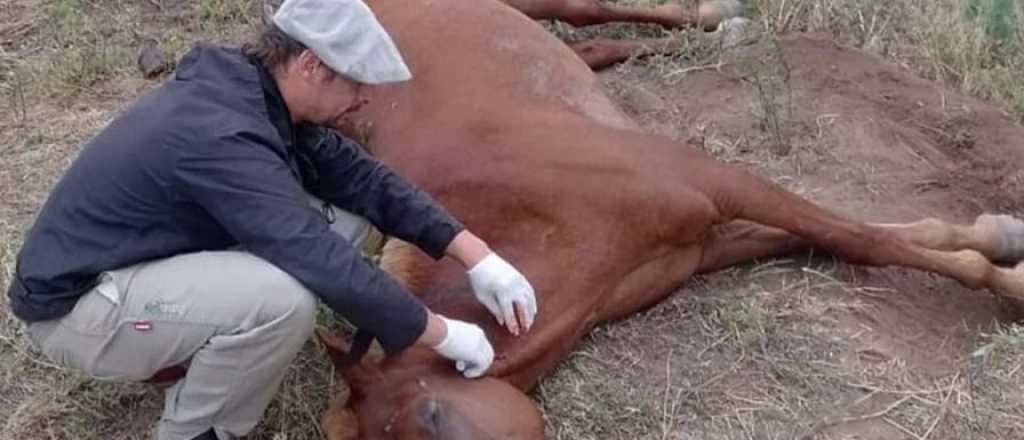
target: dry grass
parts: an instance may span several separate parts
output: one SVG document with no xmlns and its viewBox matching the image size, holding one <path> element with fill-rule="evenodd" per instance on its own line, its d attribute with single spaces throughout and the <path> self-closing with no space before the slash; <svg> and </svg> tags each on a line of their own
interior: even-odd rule
<svg viewBox="0 0 1024 440">
<path fill-rule="evenodd" d="M 839 311 L 858 307 L 847 298 L 821 298 L 814 296 L 834 286 L 834 281 L 794 269 L 792 263 L 776 262 L 730 270 L 698 281 L 646 313 L 595 331 L 558 373 L 541 387 L 542 402 L 551 422 L 549 427 L 553 438 L 642 438 L 646 439 L 735 438 L 746 433 L 793 434 L 807 411 L 808 397 L 832 394 L 837 382 L 834 374 L 815 362 L 829 362 L 836 348 L 814 337 L 814 332 L 829 326 L 827 315 Z M 755 281 L 762 277 L 771 280 L 772 291 Z M 735 288 L 736 280 L 756 280 L 745 287 Z M 608 405 L 618 410 L 608 412 Z"/>
<path fill-rule="evenodd" d="M 866 348 L 867 339 L 843 326 L 842 316 L 874 313 L 874 305 L 864 299 L 895 292 L 855 282 L 848 267 L 814 258 L 813 263 L 778 260 L 764 264 L 751 264 L 702 278 L 648 312 L 595 331 L 552 378 L 543 383 L 538 394 L 549 421 L 549 437 L 593 439 L 828 439 L 840 438 L 977 439 L 1017 438 L 1024 433 L 1024 408 L 1018 396 L 1022 386 L 1019 376 L 1024 347 L 1021 327 L 1007 326 L 981 341 L 982 351 L 959 361 L 955 370 L 936 378 L 904 361 Z"/>
<path fill-rule="evenodd" d="M 841 42 L 872 51 L 901 63 L 927 77 L 945 82 L 965 92 L 1002 104 L 1019 113 L 1024 113 L 1024 87 L 1019 80 L 1019 72 L 1024 71 L 1024 28 L 1019 24 L 1024 18 L 1024 3 L 1012 0 L 908 0 L 881 2 L 866 0 L 820 0 L 800 1 L 778 0 L 751 0 L 750 4 L 764 27 L 774 32 L 828 32 Z"/>
<path fill-rule="evenodd" d="M 962 361 L 963 369 L 941 378 L 928 377 L 899 361 L 855 352 L 852 364 L 839 364 L 836 357 L 849 355 L 857 334 L 843 331 L 837 316 L 869 308 L 858 296 L 877 292 L 848 279 L 841 266 L 817 259 L 809 272 L 788 261 L 746 266 L 699 279 L 664 303 L 643 314 L 595 331 L 534 394 L 548 418 L 550 437 L 570 439 L 641 438 L 676 439 L 774 438 L 841 438 L 843 426 L 878 422 L 913 439 L 1020 437 L 1024 411 L 1016 397 L 1022 394 L 1019 366 L 1024 362 L 1024 329 L 1005 326 L 978 342 L 978 354 Z M 258 20 L 257 3 L 245 0 L 172 1 L 11 0 L 0 5 L 0 15 L 15 19 L 0 24 L 0 114 L 0 285 L 8 285 L 21 238 L 51 186 L 74 157 L 80 144 L 106 123 L 114 112 L 156 83 L 139 80 L 134 68 L 135 53 L 141 43 L 154 40 L 173 59 L 183 54 L 191 42 L 201 39 L 238 40 Z M 843 41 L 891 57 L 925 75 L 1024 112 L 1024 85 L 1018 80 L 1024 61 L 1021 28 L 1001 24 L 997 0 L 900 0 L 886 3 L 861 0 L 752 0 L 758 23 L 770 31 L 826 31 Z M 0 439 L 144 439 L 161 408 L 161 393 L 150 386 L 100 383 L 53 365 L 31 350 L 4 297 L 0 299 Z M 277 440 L 321 438 L 317 422 L 333 383 L 330 367 L 310 342 L 290 370 L 283 388 L 252 438 Z M 682 78 L 687 67 L 720 61 L 720 41 L 697 34 L 677 33 L 681 50 L 624 63 L 623 70 L 644 64 L 653 75 Z M 785 141 L 785 70 L 751 70 L 751 86 L 765 88 L 759 109 L 767 131 Z M 579 30 L 551 23 L 562 37 L 663 35 L 665 31 L 648 26 L 619 25 Z M 708 139 L 708 150 L 729 158 L 737 144 L 724 139 Z M 163 21 L 148 24 L 138 21 L 148 4 L 157 5 Z M 965 14 L 972 3 L 981 9 Z"/>
</svg>

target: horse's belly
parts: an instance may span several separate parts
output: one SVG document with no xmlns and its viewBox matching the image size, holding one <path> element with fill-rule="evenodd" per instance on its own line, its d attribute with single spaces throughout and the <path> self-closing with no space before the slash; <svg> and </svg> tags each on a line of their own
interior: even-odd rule
<svg viewBox="0 0 1024 440">
<path fill-rule="evenodd" d="M 381 88 L 378 102 L 371 104 L 374 124 L 403 121 L 407 129 L 425 117 L 469 122 L 483 116 L 509 118 L 520 112 L 561 107 L 611 126 L 636 129 L 636 125 L 607 96 L 599 79 L 568 47 L 538 24 L 518 11 L 496 0 L 369 0 L 370 5 L 395 40 L 414 76 L 410 85 Z"/>
</svg>

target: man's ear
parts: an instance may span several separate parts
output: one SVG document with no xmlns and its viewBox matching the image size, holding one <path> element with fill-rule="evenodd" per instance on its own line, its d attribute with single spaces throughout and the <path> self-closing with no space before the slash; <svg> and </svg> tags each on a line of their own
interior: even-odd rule
<svg viewBox="0 0 1024 440">
<path fill-rule="evenodd" d="M 321 63 L 318 57 L 309 49 L 305 49 L 295 58 L 295 67 L 297 71 L 303 78 L 308 79 L 316 78 L 321 67 Z"/>
</svg>

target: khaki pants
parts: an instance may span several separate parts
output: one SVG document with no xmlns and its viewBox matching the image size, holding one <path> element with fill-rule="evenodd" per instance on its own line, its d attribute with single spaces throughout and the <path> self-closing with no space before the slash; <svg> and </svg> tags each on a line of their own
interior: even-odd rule
<svg viewBox="0 0 1024 440">
<path fill-rule="evenodd" d="M 312 332 L 317 302 L 315 296 L 289 275 L 269 263 L 246 252 L 229 250 L 186 254 L 103 273 L 100 285 L 81 298 L 71 313 L 60 319 L 28 325 L 29 336 L 38 349 L 53 361 L 106 381 L 140 381 L 167 367 L 186 364 L 189 373 L 166 391 L 164 411 L 156 431 L 158 440 L 190 439 L 213 427 L 221 440 L 243 435 L 254 429 L 279 387 L 286 370 Z M 333 230 L 360 246 L 370 230 L 366 220 L 329 206 Z"/>
</svg>

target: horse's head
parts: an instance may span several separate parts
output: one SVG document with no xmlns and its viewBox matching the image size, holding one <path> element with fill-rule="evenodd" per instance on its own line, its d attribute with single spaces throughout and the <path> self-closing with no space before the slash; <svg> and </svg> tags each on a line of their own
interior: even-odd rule
<svg viewBox="0 0 1024 440">
<path fill-rule="evenodd" d="M 503 381 L 493 378 L 466 379 L 449 364 L 428 350 L 413 348 L 396 357 L 368 356 L 356 365 L 343 367 L 338 364 L 344 357 L 349 344 L 332 334 L 319 330 L 318 335 L 336 364 L 336 374 L 347 382 L 350 390 L 348 399 L 336 399 L 322 419 L 324 430 L 330 440 L 422 440 L 435 439 L 458 440 L 502 439 L 513 440 L 539 440 L 543 438 L 543 421 L 535 405 L 524 393 Z"/>
</svg>

